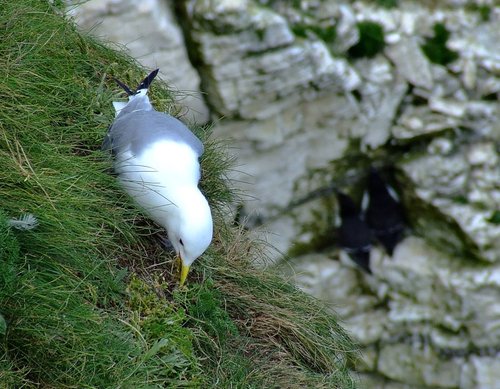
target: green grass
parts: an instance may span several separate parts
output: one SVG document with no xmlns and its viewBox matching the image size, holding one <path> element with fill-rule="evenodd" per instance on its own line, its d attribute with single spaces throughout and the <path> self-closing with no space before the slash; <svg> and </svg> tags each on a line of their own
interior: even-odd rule
<svg viewBox="0 0 500 389">
<path fill-rule="evenodd" d="M 334 43 L 336 36 L 336 26 L 326 26 L 324 27 L 316 25 L 311 25 L 300 23 L 296 23 L 292 25 L 292 30 L 295 35 L 302 38 L 308 38 L 308 32 L 312 33 L 325 42 L 325 43 L 330 44 Z"/>
<path fill-rule="evenodd" d="M 489 223 L 499 225 L 500 223 L 500 210 L 496 210 L 492 212 L 491 216 L 487 220 Z"/>
<path fill-rule="evenodd" d="M 398 0 L 374 0 L 374 1 L 378 6 L 389 9 L 394 8 L 398 6 Z"/>
<path fill-rule="evenodd" d="M 271 387 L 274 382 L 283 387 L 354 387 L 348 368 L 357 356 L 355 348 L 334 317 L 321 304 L 292 287 L 275 275 L 254 269 L 252 262 L 261 259 L 260 246 L 224 223 L 227 205 L 234 195 L 224 176 L 231 161 L 224 154 L 220 143 L 211 139 L 208 127 L 194 128 L 207 146 L 202 161 L 202 187 L 214 210 L 216 234 L 210 250 L 195 264 L 187 288 L 175 289 L 176 277 L 172 256 L 163 250 L 156 237 L 164 232 L 141 215 L 110 174 L 110 159 L 100 151 L 100 143 L 114 115 L 111 103 L 118 89 L 110 77 L 114 76 L 134 86 L 146 74 L 133 60 L 76 31 L 75 27 L 44 1 L 33 0 L 2 3 L 0 17 L 0 71 L 0 95 L 3 103 L 0 115 L 0 302 L 0 383 L 8 388 L 31 387 L 88 388 L 220 387 Z M 167 87 L 158 81 L 150 94 L 157 109 L 176 113 Z M 21 231 L 7 226 L 7 219 L 26 213 L 33 213 L 40 223 L 36 229 Z"/>
<path fill-rule="evenodd" d="M 490 21 L 491 17 L 492 10 L 491 6 L 489 6 L 485 4 L 481 5 L 472 3 L 473 4 L 467 4 L 466 7 L 467 10 L 473 12 L 477 12 L 481 20 L 481 21 L 486 22 Z"/>
<path fill-rule="evenodd" d="M 357 44 L 351 47 L 348 51 L 349 55 L 354 58 L 364 58 L 362 57 L 372 58 L 380 52 L 382 51 L 385 46 L 384 34 L 383 27 L 378 23 L 370 21 L 363 21 L 356 24 L 359 32 L 359 40 Z"/>
<path fill-rule="evenodd" d="M 452 62 L 458 58 L 458 54 L 455 52 L 447 48 L 446 43 L 450 34 L 443 23 L 436 23 L 433 28 L 434 32 L 434 36 L 432 38 L 428 38 L 422 46 L 422 50 L 431 62 L 442 65 L 446 65 Z"/>
</svg>

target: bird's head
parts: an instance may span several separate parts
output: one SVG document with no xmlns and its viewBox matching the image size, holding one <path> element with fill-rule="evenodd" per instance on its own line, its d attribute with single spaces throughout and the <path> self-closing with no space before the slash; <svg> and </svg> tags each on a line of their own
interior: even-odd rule
<svg viewBox="0 0 500 389">
<path fill-rule="evenodd" d="M 184 284 L 191 266 L 193 262 L 203 254 L 211 243 L 213 235 L 213 223 L 210 208 L 204 196 L 197 189 L 191 193 L 186 193 L 183 203 L 178 212 L 178 223 L 172 225 L 168 232 L 170 241 L 174 247 L 181 263 L 180 287 Z M 188 207 L 183 205 L 188 203 Z"/>
<path fill-rule="evenodd" d="M 127 111 L 127 107 L 130 107 L 131 110 L 139 110 L 143 109 L 147 110 L 152 109 L 149 99 L 147 95 L 149 88 L 151 84 L 157 75 L 160 69 L 157 69 L 152 72 L 145 78 L 141 82 L 138 86 L 134 92 L 124 83 L 115 78 L 115 82 L 125 91 L 128 97 L 129 101 L 128 102 L 118 101 L 112 103 L 115 109 L 116 116 L 121 113 Z"/>
</svg>

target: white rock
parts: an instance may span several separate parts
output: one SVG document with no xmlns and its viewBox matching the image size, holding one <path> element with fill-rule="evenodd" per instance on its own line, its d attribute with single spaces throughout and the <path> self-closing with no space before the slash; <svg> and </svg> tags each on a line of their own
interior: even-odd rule
<svg viewBox="0 0 500 389">
<path fill-rule="evenodd" d="M 499 289 L 493 288 L 483 288 L 476 291 L 470 291 L 463 296 L 464 302 L 464 310 L 469 319 L 464 323 L 470 334 L 472 342 L 478 347 L 483 348 L 499 344 L 500 340 L 500 302 L 498 299 Z"/>
<path fill-rule="evenodd" d="M 341 52 L 345 51 L 349 48 L 357 43 L 359 39 L 359 32 L 356 26 L 356 18 L 351 7 L 346 4 L 340 4 L 338 8 L 339 12 L 339 20 L 336 25 L 336 32 L 337 36 L 336 38 L 335 47 Z"/>
<path fill-rule="evenodd" d="M 363 345 L 366 345 L 374 343 L 380 340 L 387 320 L 387 312 L 380 310 L 375 310 L 373 311 L 352 316 L 345 320 L 344 325 L 346 328 L 352 335 L 356 341 Z"/>
<path fill-rule="evenodd" d="M 395 44 L 388 46 L 385 51 L 387 55 L 395 65 L 399 74 L 411 84 L 417 86 L 430 90 L 434 84 L 429 61 L 424 55 L 420 48 L 419 44 L 415 38 L 404 38 Z"/>
<path fill-rule="evenodd" d="M 492 142 L 485 142 L 483 143 L 476 143 L 469 146 L 467 153 L 467 159 L 470 165 L 475 166 L 479 165 L 494 166 L 498 165 L 499 158 L 498 154 L 495 148 L 495 144 Z"/>
<path fill-rule="evenodd" d="M 357 126 L 353 126 L 351 133 L 351 137 L 362 138 L 362 150 L 374 149 L 386 143 L 390 136 L 390 132 L 395 113 L 406 93 L 408 88 L 407 83 L 403 80 L 394 78 L 389 61 L 382 56 L 378 56 L 373 61 L 361 60 L 356 63 L 357 72 L 362 75 L 365 80 L 364 88 L 361 89 L 362 99 L 360 106 L 361 111 L 359 117 L 359 122 Z"/>
<path fill-rule="evenodd" d="M 333 260 L 322 254 L 313 254 L 311 255 L 306 255 L 293 259 L 293 267 L 289 267 L 285 264 L 281 266 L 285 273 L 292 277 L 292 279 L 300 288 L 316 297 L 325 301 L 334 302 L 336 311 L 344 317 L 348 317 L 354 314 L 365 311 L 373 307 L 378 301 L 372 296 L 359 294 L 359 288 L 358 271 L 344 266 L 338 261 Z"/>
<path fill-rule="evenodd" d="M 380 351 L 378 367 L 379 371 L 386 376 L 392 379 L 415 385 L 427 385 L 432 387 L 447 388 L 455 388 L 459 386 L 460 374 L 461 368 L 460 361 L 448 361 L 439 359 L 439 357 L 429 349 L 422 349 L 403 344 L 397 344 L 393 345 L 384 345 Z"/>
<path fill-rule="evenodd" d="M 440 133 L 445 130 L 457 127 L 460 123 L 459 119 L 450 117 L 439 113 L 434 113 L 426 106 L 408 106 L 397 120 L 397 125 L 392 127 L 392 134 L 395 139 L 405 141 L 425 135 L 436 133 Z"/>
<path fill-rule="evenodd" d="M 378 350 L 373 346 L 367 346 L 369 347 L 364 347 L 359 361 L 356 362 L 355 368 L 356 372 L 366 372 L 375 371 L 378 357 Z M 372 386 L 362 386 L 366 388 L 374 386 Z"/>
<path fill-rule="evenodd" d="M 442 98 L 436 97 L 431 97 L 429 101 L 429 106 L 432 111 L 459 118 L 463 117 L 466 111 L 466 107 L 465 103 L 451 100 L 446 100 Z"/>
<path fill-rule="evenodd" d="M 493 72 L 498 72 L 500 69 L 500 49 L 498 43 L 500 40 L 500 29 L 498 29 L 498 21 L 490 23 L 482 23 L 472 28 L 462 29 L 457 33 L 451 36 L 447 44 L 450 49 L 458 51 L 464 56 L 470 58 L 476 58 L 482 66 Z"/>
<path fill-rule="evenodd" d="M 430 337 L 431 341 L 434 347 L 438 349 L 450 351 L 463 352 L 469 348 L 471 344 L 468 335 L 461 330 L 458 334 L 443 330 L 442 328 L 434 328 L 431 330 Z"/>
<path fill-rule="evenodd" d="M 490 118 L 492 120 L 498 120 L 499 116 L 499 108 L 498 104 L 494 103 L 489 103 L 482 101 L 469 101 L 466 105 L 467 114 L 475 118 L 482 117 Z"/>
<path fill-rule="evenodd" d="M 472 368 L 476 388 L 500 389 L 500 354 L 495 357 L 476 357 L 474 356 L 470 358 L 470 361 Z"/>
<path fill-rule="evenodd" d="M 453 141 L 447 138 L 436 138 L 432 140 L 427 148 L 427 150 L 430 154 L 447 155 L 453 150 Z"/>
</svg>

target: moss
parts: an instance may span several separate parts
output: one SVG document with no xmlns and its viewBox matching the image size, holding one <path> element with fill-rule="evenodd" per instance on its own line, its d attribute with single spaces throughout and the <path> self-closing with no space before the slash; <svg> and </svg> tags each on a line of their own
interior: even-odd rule
<svg viewBox="0 0 500 389">
<path fill-rule="evenodd" d="M 466 7 L 467 10 L 473 12 L 477 12 L 480 18 L 483 22 L 487 22 L 490 20 L 491 16 L 491 11 L 492 11 L 491 7 L 485 4 L 480 5 L 475 3 L 473 4 L 467 4 Z"/>
<path fill-rule="evenodd" d="M 171 347 L 182 351 L 186 358 L 194 360 L 192 348 L 192 333 L 184 327 L 187 317 L 184 310 L 171 304 L 166 298 L 157 292 L 158 291 L 168 287 L 161 282 L 155 282 L 157 290 L 150 284 L 134 275 L 130 281 L 127 290 L 129 296 L 128 305 L 132 314 L 132 322 L 137 324 L 141 329 L 145 337 L 152 340 L 168 339 L 172 343 Z"/>
<path fill-rule="evenodd" d="M 464 195 L 455 195 L 457 196 L 453 196 L 451 200 L 456 203 L 459 204 L 468 204 L 469 202 L 468 198 Z"/>
<path fill-rule="evenodd" d="M 390 8 L 394 8 L 398 6 L 398 0 L 374 0 L 375 3 L 379 6 L 390 9 Z"/>
<path fill-rule="evenodd" d="M 330 26 L 324 27 L 315 26 L 311 27 L 311 29 L 316 35 L 326 43 L 332 43 L 335 41 L 336 37 L 336 30 L 335 26 Z"/>
<path fill-rule="evenodd" d="M 489 223 L 497 225 L 500 225 L 500 210 L 494 210 L 491 215 L 487 220 Z"/>
<path fill-rule="evenodd" d="M 490 7 L 486 5 L 479 5 L 477 10 L 480 16 L 482 21 L 486 22 L 490 20 L 491 18 L 491 7 Z"/>
<path fill-rule="evenodd" d="M 384 49 L 385 45 L 383 28 L 379 23 L 369 21 L 358 22 L 357 26 L 359 33 L 359 42 L 348 50 L 349 55 L 354 58 L 364 58 L 362 57 L 372 58 Z"/>
<path fill-rule="evenodd" d="M 214 282 L 209 279 L 202 284 L 193 285 L 184 297 L 184 304 L 185 308 L 188 312 L 193 325 L 195 324 L 200 325 L 210 337 L 215 338 L 220 345 L 225 345 L 228 338 L 237 336 L 239 333 L 236 325 L 225 310 L 221 303 L 222 299 L 221 292 L 215 288 Z"/>
<path fill-rule="evenodd" d="M 296 23 L 291 26 L 293 32 L 297 37 L 306 38 L 308 37 L 308 32 L 312 33 L 325 42 L 325 43 L 330 44 L 334 42 L 336 38 L 336 30 L 335 26 L 329 26 L 323 27 L 315 25 L 311 25 L 299 23 Z"/>
<path fill-rule="evenodd" d="M 432 38 L 428 38 L 422 46 L 422 50 L 431 62 L 442 65 L 446 65 L 454 61 L 458 58 L 458 54 L 445 46 L 450 34 L 443 23 L 436 23 L 433 28 L 434 32 L 434 36 Z"/>
</svg>

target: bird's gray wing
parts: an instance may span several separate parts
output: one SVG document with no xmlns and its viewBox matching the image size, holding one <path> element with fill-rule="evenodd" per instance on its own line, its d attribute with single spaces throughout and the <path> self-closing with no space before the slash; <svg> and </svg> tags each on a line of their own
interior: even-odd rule
<svg viewBox="0 0 500 389">
<path fill-rule="evenodd" d="M 111 131 L 112 126 L 111 124 L 108 128 L 108 130 L 104 138 L 101 146 L 101 150 L 104 151 L 109 151 L 113 152 L 112 148 L 112 144 Z"/>
<path fill-rule="evenodd" d="M 148 148 L 155 142 L 163 140 L 169 140 L 186 144 L 195 152 L 198 157 L 202 155 L 204 148 L 202 142 L 179 120 L 167 114 L 152 110 L 147 111 L 136 111 L 118 117 L 112 125 L 103 142 L 103 149 L 111 150 L 114 154 L 118 153 L 125 148 L 130 148 L 133 153 L 137 155 L 141 153 Z"/>
</svg>

